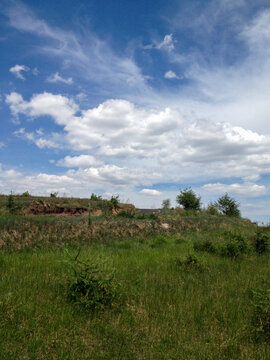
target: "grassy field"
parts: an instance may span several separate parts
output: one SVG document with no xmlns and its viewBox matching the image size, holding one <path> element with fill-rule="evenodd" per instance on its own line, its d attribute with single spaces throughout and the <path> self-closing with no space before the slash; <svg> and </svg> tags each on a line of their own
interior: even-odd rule
<svg viewBox="0 0 270 360">
<path fill-rule="evenodd" d="M 264 324 L 258 324 L 258 308 L 254 294 L 270 290 L 269 252 L 259 253 L 255 246 L 257 226 L 247 221 L 221 217 L 183 216 L 163 215 L 154 219 L 95 218 L 90 231 L 85 218 L 63 219 L 52 217 L 36 217 L 4 216 L 0 217 L 0 271 L 1 275 L 0 290 L 0 359 L 204 359 L 270 359 L 269 328 L 269 297 L 264 298 Z M 79 259 L 101 265 L 106 260 L 104 276 L 114 270 L 113 280 L 115 295 L 110 305 L 92 310 L 73 303 L 68 297 L 68 282 L 71 277 L 70 267 L 66 262 L 77 255 L 80 248 Z M 263 231 L 267 237 L 270 232 L 266 227 Z M 165 231 L 162 226 L 165 222 L 169 226 Z"/>
</svg>

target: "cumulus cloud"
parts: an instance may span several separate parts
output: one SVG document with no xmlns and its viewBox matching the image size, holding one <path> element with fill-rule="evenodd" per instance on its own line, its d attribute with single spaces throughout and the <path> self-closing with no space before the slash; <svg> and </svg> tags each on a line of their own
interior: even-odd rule
<svg viewBox="0 0 270 360">
<path fill-rule="evenodd" d="M 62 135 L 60 141 L 60 133 L 51 139 L 56 145 L 58 141 L 64 142 L 65 146 L 76 151 L 91 151 L 91 155 L 100 162 L 107 162 L 128 169 L 133 167 L 151 170 L 153 174 L 159 174 L 158 178 L 173 181 L 190 178 L 190 174 L 215 178 L 219 176 L 247 178 L 251 174 L 258 177 L 262 174 L 270 173 L 270 137 L 250 130 L 223 122 L 214 123 L 208 120 L 192 121 L 183 117 L 180 111 L 169 107 L 162 109 L 148 109 L 136 106 L 129 101 L 117 99 L 105 101 L 98 106 L 81 111 L 76 103 L 64 96 L 47 93 L 34 95 L 29 101 L 25 101 L 20 94 L 14 92 L 6 96 L 6 101 L 15 117 L 21 113 L 32 119 L 45 115 L 49 115 L 55 123 L 62 127 Z M 82 157 L 67 158 L 59 163 L 65 166 L 77 163 L 84 162 L 86 167 L 88 159 L 83 154 Z M 49 140 L 48 136 L 28 135 L 17 133 L 35 142 L 40 138 Z M 125 174 L 128 178 L 128 170 Z"/>
<path fill-rule="evenodd" d="M 139 192 L 142 194 L 148 195 L 151 196 L 157 196 L 162 195 L 162 192 L 159 191 L 154 189 L 143 189 Z"/>
<path fill-rule="evenodd" d="M 266 192 L 266 188 L 264 185 L 260 185 L 253 183 L 245 183 L 241 184 L 237 183 L 232 184 L 214 183 L 212 184 L 207 184 L 203 186 L 203 189 L 210 192 L 219 193 L 217 194 L 226 193 L 234 194 L 236 195 L 246 197 L 256 197 L 264 195 Z"/>
<path fill-rule="evenodd" d="M 23 72 L 28 72 L 30 70 L 27 66 L 23 65 L 18 65 L 18 64 L 14 66 L 9 69 L 10 72 L 16 77 L 22 80 L 25 80 L 25 78 L 22 73 Z"/>
<path fill-rule="evenodd" d="M 49 76 L 47 79 L 48 82 L 53 83 L 61 82 L 69 85 L 73 83 L 73 81 L 72 77 L 66 78 L 61 77 L 57 71 L 55 74 Z"/>
</svg>

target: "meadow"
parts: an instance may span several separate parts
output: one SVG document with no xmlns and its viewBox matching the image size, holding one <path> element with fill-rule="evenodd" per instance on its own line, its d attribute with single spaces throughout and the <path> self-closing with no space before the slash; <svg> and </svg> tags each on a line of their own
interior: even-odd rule
<svg viewBox="0 0 270 360">
<path fill-rule="evenodd" d="M 69 217 L 11 215 L 3 212 L 0 218 L 0 359 L 204 359 L 270 359 L 270 274 L 268 245 L 270 232 L 268 227 L 261 228 L 247 220 L 201 214 L 173 213 L 150 216 L 109 216 L 92 217 L 90 226 L 87 216 Z M 94 300 L 87 298 L 83 286 L 95 286 L 102 290 Z"/>
</svg>

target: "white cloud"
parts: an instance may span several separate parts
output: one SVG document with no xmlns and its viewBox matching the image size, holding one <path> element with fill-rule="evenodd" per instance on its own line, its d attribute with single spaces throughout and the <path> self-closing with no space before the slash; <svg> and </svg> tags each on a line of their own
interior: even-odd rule
<svg viewBox="0 0 270 360">
<path fill-rule="evenodd" d="M 61 82 L 66 84 L 70 84 L 69 85 L 73 83 L 73 81 L 72 77 L 66 78 L 61 77 L 57 71 L 56 73 L 48 77 L 47 80 L 48 82 L 53 83 Z"/>
<path fill-rule="evenodd" d="M 70 157 L 72 156 L 66 156 L 65 158 L 58 161 L 57 165 L 64 167 L 73 168 L 88 168 L 99 165 L 102 163 L 96 159 L 94 156 L 90 155 L 78 155 L 80 156 L 76 156 Z"/>
<path fill-rule="evenodd" d="M 143 189 L 139 192 L 142 194 L 152 196 L 157 196 L 162 195 L 162 192 L 158 191 L 159 190 L 149 189 Z"/>
<path fill-rule="evenodd" d="M 22 73 L 24 70 L 24 72 L 28 72 L 30 70 L 27 66 L 23 65 L 16 65 L 12 67 L 9 70 L 14 76 L 22 80 L 25 80 L 25 78 Z"/>
<path fill-rule="evenodd" d="M 266 187 L 263 185 L 258 185 L 254 183 L 245 183 L 241 184 L 237 183 L 232 184 L 214 183 L 212 184 L 207 184 L 203 186 L 203 189 L 207 191 L 221 194 L 222 193 L 227 193 L 236 195 L 244 197 L 256 197 L 261 196 L 266 194 Z"/>
<path fill-rule="evenodd" d="M 167 71 L 164 75 L 164 77 L 167 79 L 179 79 L 179 76 L 175 75 L 177 74 L 171 70 Z"/>
<path fill-rule="evenodd" d="M 64 96 L 47 93 L 34 95 L 29 101 L 24 101 L 21 95 L 17 93 L 12 93 L 6 96 L 6 101 L 15 117 L 21 113 L 32 118 L 49 115 L 55 123 L 62 127 L 62 132 L 50 136 L 38 133 L 20 134 L 29 140 L 36 142 L 38 146 L 46 146 L 39 139 L 45 139 L 59 145 L 63 145 L 76 151 L 91 151 L 91 155 L 99 162 L 107 162 L 127 169 L 138 168 L 158 175 L 157 177 L 166 181 L 179 181 L 196 177 L 205 178 L 210 176 L 214 178 L 237 176 L 243 178 L 270 173 L 270 137 L 227 123 L 216 123 L 205 120 L 192 122 L 184 118 L 177 109 L 167 108 L 162 110 L 141 108 L 125 100 L 108 100 L 96 107 L 81 111 L 76 103 Z M 61 164 L 79 163 L 88 160 L 83 157 L 70 157 Z M 128 179 L 128 169 L 125 173 Z"/>
<path fill-rule="evenodd" d="M 26 132 L 24 128 L 20 128 L 14 132 L 14 135 L 20 138 L 25 139 L 29 141 L 34 143 L 35 145 L 41 149 L 46 148 L 59 148 L 61 147 L 60 144 L 59 144 L 51 139 L 47 139 L 41 136 L 44 134 L 39 130 L 37 130 L 34 132 Z"/>
<path fill-rule="evenodd" d="M 168 34 L 164 37 L 163 41 L 156 45 L 156 48 L 159 49 L 164 49 L 170 52 L 170 51 L 174 50 L 174 45 L 173 34 Z"/>
<path fill-rule="evenodd" d="M 3 142 L 0 142 L 0 148 L 3 148 L 5 145 Z"/>
</svg>

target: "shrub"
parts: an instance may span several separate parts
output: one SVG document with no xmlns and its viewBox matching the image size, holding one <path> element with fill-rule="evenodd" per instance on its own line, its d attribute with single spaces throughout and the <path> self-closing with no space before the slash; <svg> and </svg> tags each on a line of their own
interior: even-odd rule
<svg viewBox="0 0 270 360">
<path fill-rule="evenodd" d="M 247 252 L 248 248 L 248 245 L 244 237 L 240 234 L 227 233 L 231 235 L 230 236 L 221 246 L 220 251 L 220 255 L 234 258 L 239 256 L 241 254 Z"/>
<path fill-rule="evenodd" d="M 10 214 L 14 214 L 22 208 L 22 204 L 19 204 L 19 203 L 15 201 L 13 194 L 12 193 L 8 196 L 6 204 L 6 208 L 7 208 Z"/>
<path fill-rule="evenodd" d="M 265 341 L 270 342 L 270 289 L 266 290 L 252 290 L 252 295 L 253 301 L 252 303 L 253 307 L 252 328 L 252 332 L 256 341 L 262 340 Z"/>
<path fill-rule="evenodd" d="M 31 197 L 30 193 L 27 191 L 21 194 L 23 195 L 20 196 L 25 197 Z"/>
<path fill-rule="evenodd" d="M 218 201 L 214 204 L 217 209 L 219 210 L 222 215 L 234 217 L 240 217 L 240 212 L 239 208 L 240 204 L 238 203 L 226 193 L 226 194 L 218 199 Z"/>
<path fill-rule="evenodd" d="M 112 208 L 116 208 L 119 204 L 119 195 L 115 196 L 112 196 L 110 200 L 110 201 Z"/>
<path fill-rule="evenodd" d="M 118 217 L 126 218 L 130 219 L 134 218 L 134 214 L 129 211 L 122 211 L 118 213 L 117 216 Z"/>
<path fill-rule="evenodd" d="M 58 194 L 58 192 L 52 192 L 54 193 L 50 193 L 50 197 L 52 198 L 56 198 Z"/>
<path fill-rule="evenodd" d="M 269 247 L 269 237 L 268 235 L 263 233 L 264 232 L 257 232 L 257 233 L 253 240 L 253 244 L 255 251 L 259 254 L 261 254 L 267 252 Z"/>
<path fill-rule="evenodd" d="M 93 193 L 92 192 L 90 199 L 92 201 L 98 201 L 102 200 L 102 197 L 100 195 L 96 195 Z"/>
<path fill-rule="evenodd" d="M 179 196 L 178 194 L 176 200 L 179 205 L 181 205 L 186 210 L 200 210 L 201 206 L 201 198 L 194 193 L 192 189 L 188 188 L 190 189 L 187 189 L 181 190 Z"/>
<path fill-rule="evenodd" d="M 210 202 L 207 207 L 206 211 L 208 214 L 216 216 L 219 215 L 219 212 L 216 205 L 214 203 Z"/>
<path fill-rule="evenodd" d="M 67 287 L 68 299 L 75 304 L 83 308 L 90 310 L 99 309 L 113 304 L 118 292 L 118 286 L 115 281 L 114 276 L 114 270 L 106 266 L 106 262 L 101 260 L 94 262 L 89 260 L 85 262 L 78 259 L 79 254 L 73 259 L 66 260 L 66 262 L 71 270 L 67 280 Z"/>
<path fill-rule="evenodd" d="M 171 207 L 171 203 L 170 199 L 165 199 L 164 201 L 163 199 L 162 205 L 162 209 L 167 213 Z"/>
</svg>

